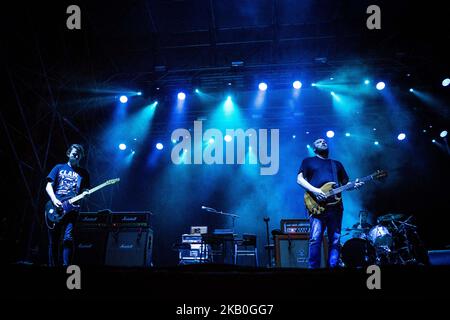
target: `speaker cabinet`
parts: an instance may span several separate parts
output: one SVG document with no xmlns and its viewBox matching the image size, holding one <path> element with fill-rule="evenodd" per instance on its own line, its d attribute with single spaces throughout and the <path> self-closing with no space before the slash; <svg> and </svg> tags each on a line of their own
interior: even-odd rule
<svg viewBox="0 0 450 320">
<path fill-rule="evenodd" d="M 74 254 L 73 258 L 74 264 L 79 265 L 104 265 L 106 244 L 108 236 L 108 231 L 109 230 L 95 227 L 82 227 L 74 230 Z"/>
<path fill-rule="evenodd" d="M 309 250 L 309 234 L 283 234 L 275 237 L 275 253 L 276 265 L 277 267 L 300 268 L 308 268 Z M 321 252 L 321 267 L 324 268 L 326 267 L 328 249 L 326 237 L 324 235 Z"/>
<path fill-rule="evenodd" d="M 105 262 L 106 265 L 111 266 L 147 267 L 152 266 L 153 231 L 149 228 L 120 228 L 115 230 L 111 230 L 108 237 Z"/>
</svg>

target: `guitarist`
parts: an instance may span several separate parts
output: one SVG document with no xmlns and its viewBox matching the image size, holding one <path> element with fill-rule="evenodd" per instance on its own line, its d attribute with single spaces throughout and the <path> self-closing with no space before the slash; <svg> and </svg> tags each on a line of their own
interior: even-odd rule
<svg viewBox="0 0 450 320">
<path fill-rule="evenodd" d="M 82 192 L 87 190 L 90 186 L 88 171 L 80 167 L 80 161 L 84 156 L 84 148 L 79 144 L 72 144 L 69 148 L 66 153 L 69 162 L 56 165 L 47 176 L 47 180 L 46 191 L 55 207 L 61 207 L 63 199 L 71 198 Z M 58 265 L 60 261 L 59 256 L 59 246 L 62 233 L 63 261 L 63 265 L 67 266 L 71 264 L 72 253 L 73 249 L 73 228 L 76 216 L 74 211 L 65 215 L 61 221 L 52 228 L 48 228 L 49 249 L 48 254 L 49 262 L 49 266 L 54 266 Z"/>
<path fill-rule="evenodd" d="M 326 199 L 325 193 L 319 188 L 324 184 L 328 182 L 334 182 L 339 185 L 343 185 L 349 183 L 349 178 L 341 162 L 334 160 L 328 158 L 329 152 L 328 145 L 325 139 L 321 138 L 315 141 L 313 150 L 316 156 L 306 158 L 302 161 L 297 178 L 297 183 L 314 196 L 319 202 Z M 328 237 L 328 267 L 333 268 L 339 264 L 340 244 L 340 237 L 343 212 L 342 200 L 337 203 L 338 204 L 327 206 L 325 212 L 317 216 L 311 215 L 310 220 L 309 259 L 309 268 L 319 268 L 321 259 L 321 245 L 325 229 L 327 229 Z M 359 187 L 364 183 L 356 181 L 355 188 Z"/>
</svg>

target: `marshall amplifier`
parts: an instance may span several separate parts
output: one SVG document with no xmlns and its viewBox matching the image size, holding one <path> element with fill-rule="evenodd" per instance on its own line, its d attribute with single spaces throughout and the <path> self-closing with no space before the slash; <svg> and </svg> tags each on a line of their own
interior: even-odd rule
<svg viewBox="0 0 450 320">
<path fill-rule="evenodd" d="M 106 246 L 108 235 L 108 229 L 106 228 L 93 227 L 76 225 L 74 231 L 74 254 L 73 258 L 76 265 L 104 265 L 105 253 Z"/>
<path fill-rule="evenodd" d="M 150 227 L 150 220 L 151 212 L 115 212 L 111 214 L 111 221 L 112 227 Z"/>
<path fill-rule="evenodd" d="M 133 228 L 125 227 L 123 228 L 111 229 L 108 236 L 105 264 L 109 266 L 149 267 L 152 265 L 153 230 L 149 228 L 131 227 Z"/>
<path fill-rule="evenodd" d="M 282 233 L 289 234 L 309 234 L 310 230 L 310 224 L 308 219 L 282 219 L 280 223 L 281 225 L 281 229 Z"/>
<path fill-rule="evenodd" d="M 309 250 L 309 234 L 284 234 L 275 236 L 275 257 L 277 267 L 300 268 L 308 268 Z M 325 235 L 321 251 L 321 268 L 325 268 L 326 266 L 328 247 L 326 237 Z"/>
<path fill-rule="evenodd" d="M 102 211 L 104 212 L 81 212 L 78 214 L 77 221 L 77 225 L 79 228 L 88 227 L 108 227 L 110 224 L 110 214 L 106 212 Z"/>
</svg>

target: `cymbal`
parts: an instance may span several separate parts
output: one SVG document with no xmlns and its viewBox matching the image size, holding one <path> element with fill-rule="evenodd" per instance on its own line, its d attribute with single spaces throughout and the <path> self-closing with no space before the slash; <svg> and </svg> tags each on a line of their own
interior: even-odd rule
<svg viewBox="0 0 450 320">
<path fill-rule="evenodd" d="M 399 220 L 406 217 L 406 215 L 405 214 L 401 214 L 391 213 L 393 214 L 388 214 L 378 217 L 378 222 L 388 221 L 395 220 Z"/>
</svg>

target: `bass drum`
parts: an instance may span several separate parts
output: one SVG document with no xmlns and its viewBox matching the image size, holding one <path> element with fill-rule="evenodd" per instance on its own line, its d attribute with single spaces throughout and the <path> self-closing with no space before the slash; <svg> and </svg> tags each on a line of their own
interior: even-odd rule
<svg viewBox="0 0 450 320">
<path fill-rule="evenodd" d="M 363 267 L 369 265 L 375 264 L 376 258 L 376 251 L 372 244 L 368 240 L 361 238 L 352 238 L 344 243 L 341 252 L 342 261 L 346 267 Z"/>
</svg>

